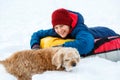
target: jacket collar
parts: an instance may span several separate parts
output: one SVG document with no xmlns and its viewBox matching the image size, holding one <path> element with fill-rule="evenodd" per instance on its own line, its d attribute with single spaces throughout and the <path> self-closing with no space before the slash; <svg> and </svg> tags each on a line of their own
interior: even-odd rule
<svg viewBox="0 0 120 80">
<path fill-rule="evenodd" d="M 70 32 L 72 32 L 72 31 L 75 27 L 78 21 L 78 17 L 77 14 L 75 14 L 71 12 L 69 12 L 71 19 L 72 17 L 72 22 L 71 26 L 72 28 Z"/>
</svg>

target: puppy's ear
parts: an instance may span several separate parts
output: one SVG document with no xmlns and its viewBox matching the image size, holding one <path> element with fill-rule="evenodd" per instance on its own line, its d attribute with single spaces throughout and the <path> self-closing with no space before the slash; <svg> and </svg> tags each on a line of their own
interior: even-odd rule
<svg viewBox="0 0 120 80">
<path fill-rule="evenodd" d="M 74 50 L 78 58 L 77 59 L 78 63 L 80 60 L 80 55 L 77 49 L 74 48 Z"/>
<path fill-rule="evenodd" d="M 52 59 L 52 64 L 58 67 L 56 68 L 58 69 L 62 66 L 63 58 L 63 54 L 60 50 L 56 53 L 55 54 Z"/>
</svg>

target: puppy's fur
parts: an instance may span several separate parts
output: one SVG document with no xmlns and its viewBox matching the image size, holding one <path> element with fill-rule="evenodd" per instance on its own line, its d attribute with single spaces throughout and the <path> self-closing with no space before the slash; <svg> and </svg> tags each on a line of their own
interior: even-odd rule
<svg viewBox="0 0 120 80">
<path fill-rule="evenodd" d="M 41 73 L 48 70 L 62 70 L 67 69 L 65 70 L 69 71 L 73 68 L 71 67 L 77 66 L 75 65 L 79 62 L 80 58 L 78 51 L 76 49 L 72 48 L 55 47 L 53 48 L 48 48 L 36 50 L 28 50 L 20 51 L 15 53 L 11 56 L 5 60 L 1 61 L 0 62 L 2 64 L 3 64 L 8 72 L 17 77 L 18 80 L 31 80 L 33 74 L 36 74 Z"/>
</svg>

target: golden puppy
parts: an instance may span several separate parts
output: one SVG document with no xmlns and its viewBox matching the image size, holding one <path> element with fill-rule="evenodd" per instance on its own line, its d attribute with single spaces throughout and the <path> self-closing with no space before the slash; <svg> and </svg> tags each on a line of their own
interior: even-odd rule
<svg viewBox="0 0 120 80">
<path fill-rule="evenodd" d="M 26 50 L 17 52 L 7 59 L 2 61 L 0 61 L 1 64 L 3 64 L 8 72 L 17 77 L 18 80 L 31 80 L 33 74 L 36 74 L 41 73 L 48 70 L 62 70 L 66 69 L 64 70 L 69 71 L 73 68 L 72 67 L 76 66 L 76 65 L 79 61 L 80 60 L 80 56 L 78 52 L 75 48 L 71 48 L 59 47 L 55 47 L 53 48 L 48 48 L 36 50 Z"/>
</svg>

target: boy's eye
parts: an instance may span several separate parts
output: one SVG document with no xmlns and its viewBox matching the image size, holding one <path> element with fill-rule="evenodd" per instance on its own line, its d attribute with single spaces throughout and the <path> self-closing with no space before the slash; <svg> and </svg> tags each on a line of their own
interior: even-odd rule
<svg viewBox="0 0 120 80">
<path fill-rule="evenodd" d="M 58 29 L 58 27 L 53 28 L 56 29 Z"/>
</svg>

